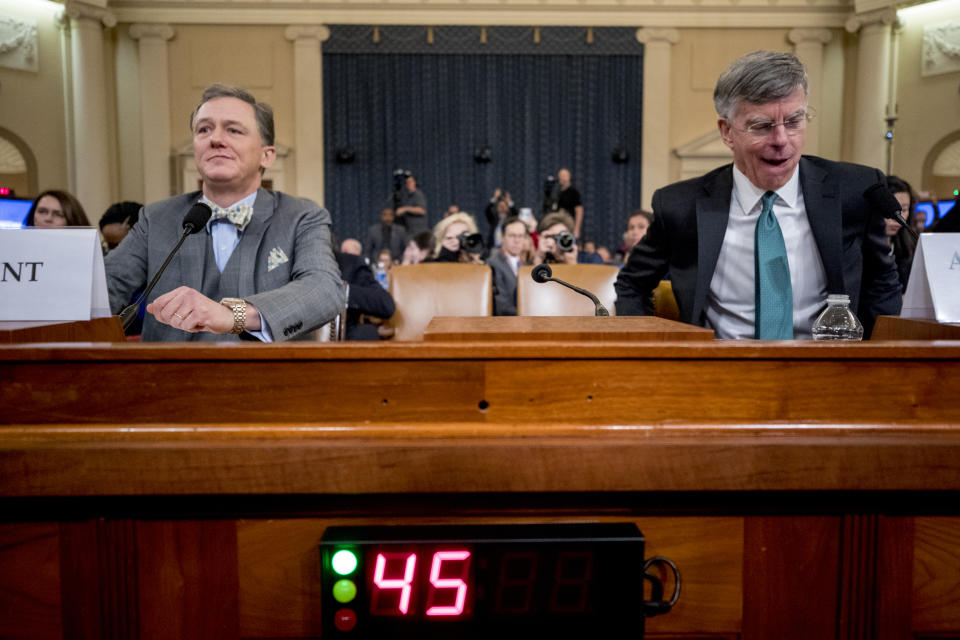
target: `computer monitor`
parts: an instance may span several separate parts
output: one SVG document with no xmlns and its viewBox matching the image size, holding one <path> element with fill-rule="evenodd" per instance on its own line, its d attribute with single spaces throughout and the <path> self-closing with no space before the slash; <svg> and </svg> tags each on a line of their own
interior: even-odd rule
<svg viewBox="0 0 960 640">
<path fill-rule="evenodd" d="M 33 201 L 28 199 L 6 198 L 0 198 L 0 229 L 17 229 L 24 228 L 29 211 Z"/>
<path fill-rule="evenodd" d="M 924 217 L 924 228 L 930 227 L 935 221 L 946 215 L 953 207 L 956 201 L 954 200 L 942 200 L 936 202 L 936 209 L 937 213 L 935 213 L 934 202 L 929 200 L 920 200 L 916 206 L 916 215 Z"/>
</svg>

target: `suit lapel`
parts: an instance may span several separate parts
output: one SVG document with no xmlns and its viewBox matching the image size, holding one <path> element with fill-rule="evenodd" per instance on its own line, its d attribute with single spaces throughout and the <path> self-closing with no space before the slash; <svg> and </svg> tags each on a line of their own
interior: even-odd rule
<svg viewBox="0 0 960 640">
<path fill-rule="evenodd" d="M 716 267 L 728 222 L 733 183 L 731 164 L 715 175 L 712 181 L 704 185 L 703 192 L 696 201 L 698 256 L 697 278 L 691 318 L 691 322 L 698 323 L 704 308 L 708 289 Z"/>
<path fill-rule="evenodd" d="M 179 254 L 181 274 L 179 279 L 183 285 L 201 291 L 205 267 L 205 257 L 208 249 L 212 249 L 210 232 L 204 229 L 186 238 Z M 200 199 L 202 193 L 198 192 L 189 199 L 186 210 L 175 215 L 182 215 Z M 178 241 L 182 230 L 179 225 L 175 229 L 173 243 Z"/>
<path fill-rule="evenodd" d="M 254 205 L 254 212 L 251 221 L 242 234 L 236 251 L 240 260 L 239 267 L 240 271 L 239 296 L 251 295 L 256 292 L 255 279 L 257 272 L 256 263 L 263 237 L 268 227 L 268 222 L 274 211 L 274 195 L 260 187 Z"/>
<path fill-rule="evenodd" d="M 800 182 L 809 223 L 820 253 L 826 276 L 828 292 L 840 293 L 845 291 L 842 267 L 842 213 L 838 186 L 835 179 L 831 178 L 828 173 L 805 158 L 800 159 Z"/>
</svg>

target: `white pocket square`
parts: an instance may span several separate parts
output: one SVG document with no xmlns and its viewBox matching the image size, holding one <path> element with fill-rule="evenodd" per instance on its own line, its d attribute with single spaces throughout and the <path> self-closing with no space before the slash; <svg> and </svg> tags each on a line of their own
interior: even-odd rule
<svg viewBox="0 0 960 640">
<path fill-rule="evenodd" d="M 268 262 L 268 271 L 271 271 L 280 265 L 289 261 L 289 259 L 282 249 L 275 247 L 269 252 L 267 260 Z"/>
</svg>

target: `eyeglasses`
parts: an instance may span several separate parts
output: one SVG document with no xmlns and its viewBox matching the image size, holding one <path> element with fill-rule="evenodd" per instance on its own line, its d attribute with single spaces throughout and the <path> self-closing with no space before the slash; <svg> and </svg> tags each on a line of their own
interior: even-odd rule
<svg viewBox="0 0 960 640">
<path fill-rule="evenodd" d="M 796 135 L 805 129 L 808 121 L 812 120 L 813 114 L 806 112 L 800 112 L 789 117 L 780 122 L 776 122 L 765 120 L 753 122 L 744 128 L 733 127 L 749 134 L 757 139 L 764 138 L 774 133 L 778 126 L 783 126 L 787 135 Z"/>
<path fill-rule="evenodd" d="M 49 209 L 45 207 L 37 207 L 34 214 L 44 215 L 50 215 L 54 217 L 64 218 L 66 217 L 64 212 L 60 210 L 53 209 Z"/>
</svg>

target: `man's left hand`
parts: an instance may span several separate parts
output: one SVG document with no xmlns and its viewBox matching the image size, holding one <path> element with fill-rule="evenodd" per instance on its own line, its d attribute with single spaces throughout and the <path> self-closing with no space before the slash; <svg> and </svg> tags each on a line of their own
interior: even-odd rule
<svg viewBox="0 0 960 640">
<path fill-rule="evenodd" d="M 205 296 L 197 290 L 185 286 L 181 286 L 157 298 L 146 307 L 147 311 L 155 316 L 158 321 L 184 331 L 195 333 L 204 331 L 219 334 L 229 333 L 234 327 L 233 313 L 229 308 Z M 246 317 L 248 330 L 259 330 L 259 314 L 253 306 L 248 304 Z"/>
</svg>

